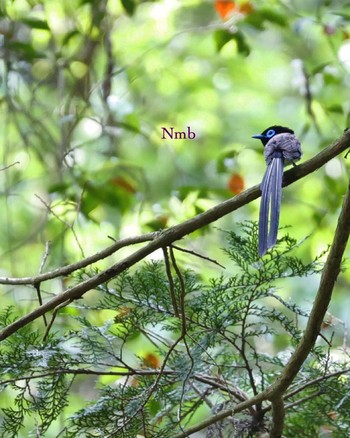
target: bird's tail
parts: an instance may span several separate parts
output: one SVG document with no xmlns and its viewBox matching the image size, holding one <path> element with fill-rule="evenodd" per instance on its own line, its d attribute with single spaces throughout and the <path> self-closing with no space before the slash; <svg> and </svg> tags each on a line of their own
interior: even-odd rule
<svg viewBox="0 0 350 438">
<path fill-rule="evenodd" d="M 271 247 L 276 243 L 279 224 L 280 209 L 281 201 L 283 172 L 284 160 L 282 156 L 273 157 L 268 165 L 261 184 L 261 189 L 262 193 L 259 218 L 259 256 L 263 256 L 267 251 Z"/>
</svg>

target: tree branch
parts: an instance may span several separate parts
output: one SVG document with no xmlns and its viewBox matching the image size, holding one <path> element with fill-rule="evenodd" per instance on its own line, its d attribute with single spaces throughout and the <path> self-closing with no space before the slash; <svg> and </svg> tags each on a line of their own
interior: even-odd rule
<svg viewBox="0 0 350 438">
<path fill-rule="evenodd" d="M 104 376 L 114 376 L 118 377 L 129 376 L 131 377 L 136 376 L 158 376 L 161 372 L 157 370 L 150 370 L 136 369 L 133 371 L 102 371 L 80 368 L 82 369 L 64 368 L 59 369 L 50 369 L 49 371 L 41 373 L 36 373 L 29 375 L 21 377 L 17 376 L 14 379 L 0 380 L 0 385 L 16 384 L 16 382 L 24 381 L 28 381 L 32 379 L 40 379 L 51 376 L 64 375 L 81 375 Z M 176 374 L 175 371 L 169 370 L 163 370 L 161 374 L 170 376 Z"/>
<path fill-rule="evenodd" d="M 343 255 L 349 238 L 350 230 L 350 181 L 338 221 L 333 241 L 322 274 L 319 287 L 304 334 L 299 344 L 294 352 L 280 377 L 269 389 L 271 395 L 270 400 L 276 394 L 280 394 L 286 391 L 294 379 L 308 355 L 313 347 L 320 332 L 322 323 L 324 319 L 340 269 Z"/>
<path fill-rule="evenodd" d="M 83 282 L 73 287 L 58 295 L 8 326 L 0 333 L 0 341 L 5 339 L 22 327 L 41 316 L 47 312 L 54 309 L 62 303 L 79 298 L 88 291 L 113 278 L 137 263 L 156 250 L 163 247 L 167 246 L 189 234 L 213 222 L 229 213 L 258 198 L 261 193 L 260 186 L 257 185 L 236 196 L 184 222 L 166 230 L 158 233 L 152 233 L 153 240 L 148 244 L 114 265 Z M 314 157 L 306 162 L 289 170 L 284 173 L 283 186 L 287 186 L 300 179 L 323 166 L 327 162 L 342 152 L 350 146 L 350 131 L 348 128 L 341 138 L 332 145 L 322 151 Z M 118 247 L 118 242 L 116 242 L 115 246 Z M 19 284 L 17 283 L 7 283 L 10 284 Z M 140 242 L 143 236 L 140 236 Z M 61 272 L 65 269 L 61 268 Z"/>
<path fill-rule="evenodd" d="M 285 408 L 282 396 L 281 396 L 274 398 L 272 402 L 272 425 L 270 431 L 270 438 L 281 438 L 284 426 L 285 410 Z"/>
<path fill-rule="evenodd" d="M 17 285 L 35 285 L 45 281 L 59 277 L 66 276 L 78 270 L 104 259 L 113 254 L 122 248 L 128 246 L 153 240 L 158 233 L 157 232 L 153 232 L 138 236 L 124 239 L 117 241 L 112 245 L 99 252 L 79 261 L 54 270 L 31 277 L 14 278 L 0 277 L 0 284 Z"/>
</svg>

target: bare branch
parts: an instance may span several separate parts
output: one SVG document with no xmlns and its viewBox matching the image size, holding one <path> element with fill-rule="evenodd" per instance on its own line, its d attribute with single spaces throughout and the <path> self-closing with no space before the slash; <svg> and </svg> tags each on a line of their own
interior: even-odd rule
<svg viewBox="0 0 350 438">
<path fill-rule="evenodd" d="M 189 428 L 184 431 L 177 434 L 172 437 L 174 438 L 187 438 L 192 434 L 208 427 L 211 425 L 237 413 L 241 412 L 257 404 L 259 404 L 266 399 L 266 391 L 257 395 L 248 400 L 241 403 L 232 408 L 221 411 L 198 424 Z"/>
<path fill-rule="evenodd" d="M 179 298 L 181 315 L 182 327 L 182 336 L 185 336 L 187 332 L 186 321 L 185 303 L 185 299 L 186 289 L 184 280 L 180 270 L 177 264 L 172 247 L 171 245 L 169 248 L 171 262 L 178 278 L 180 285 L 180 294 Z"/>
<path fill-rule="evenodd" d="M 175 288 L 174 282 L 171 271 L 171 267 L 169 259 L 168 249 L 165 247 L 163 250 L 164 259 L 166 274 L 168 279 L 169 285 L 169 290 L 173 307 L 174 311 L 174 316 L 178 318 L 179 317 L 179 313 L 178 308 L 176 297 Z"/>
<path fill-rule="evenodd" d="M 200 258 L 204 260 L 206 260 L 217 265 L 218 266 L 224 269 L 226 269 L 225 266 L 221 265 L 220 263 L 213 259 L 198 253 L 196 251 L 183 248 L 176 245 L 172 245 L 173 248 L 185 253 L 193 255 Z"/>
<path fill-rule="evenodd" d="M 287 399 L 295 395 L 309 387 L 317 384 L 323 381 L 346 374 L 350 372 L 350 368 L 349 368 L 342 370 L 325 375 L 312 380 L 307 382 L 303 385 L 288 393 L 283 399 Z"/>
<path fill-rule="evenodd" d="M 248 396 L 241 390 L 233 385 L 227 383 L 223 381 L 223 382 L 219 379 L 214 379 L 211 377 L 204 376 L 196 373 L 193 377 L 197 380 L 210 386 L 214 388 L 220 389 L 221 391 L 226 392 L 233 396 L 237 400 L 241 402 L 248 400 Z M 256 416 L 256 411 L 254 407 L 248 407 L 249 411 L 252 416 Z"/>
<path fill-rule="evenodd" d="M 285 410 L 284 404 L 283 400 L 281 396 L 278 396 L 272 400 L 272 426 L 270 432 L 270 438 L 281 438 L 284 426 Z"/>
<path fill-rule="evenodd" d="M 285 410 L 287 410 L 304 403 L 317 397 L 325 393 L 323 392 L 325 391 L 319 390 L 315 392 L 296 401 L 285 405 Z"/>
<path fill-rule="evenodd" d="M 18 161 L 14 162 L 2 168 L 0 168 L 0 171 L 4 171 L 18 164 L 21 164 L 19 163 L 21 162 Z"/>
<path fill-rule="evenodd" d="M 31 277 L 14 278 L 0 277 L 0 284 L 19 285 L 33 285 L 55 278 L 69 275 L 69 274 L 99 261 L 113 254 L 123 247 L 146 242 L 152 240 L 157 236 L 158 232 L 153 232 L 138 236 L 124 239 L 117 241 L 112 245 L 101 251 L 80 261 L 54 270 L 46 273 Z"/>
<path fill-rule="evenodd" d="M 42 258 L 42 260 L 39 269 L 38 273 L 41 274 L 42 274 L 44 267 L 46 263 L 47 259 L 48 258 L 51 246 L 51 241 L 47 241 L 45 245 L 45 252 Z"/>
<path fill-rule="evenodd" d="M 60 374 L 66 375 L 70 374 L 75 375 L 83 375 L 106 376 L 133 376 L 137 375 L 144 376 L 151 376 L 158 375 L 160 372 L 156 370 L 147 370 L 139 369 L 132 371 L 101 371 L 86 369 L 81 369 L 63 368 L 61 369 L 53 369 L 49 371 L 28 376 L 19 377 L 17 376 L 13 379 L 9 379 L 0 381 L 0 385 L 4 385 L 11 384 L 24 380 L 24 381 L 34 379 L 43 378 L 51 376 L 56 376 Z M 175 374 L 175 371 L 169 370 L 163 370 L 162 373 L 164 375 L 171 375 Z"/>
</svg>

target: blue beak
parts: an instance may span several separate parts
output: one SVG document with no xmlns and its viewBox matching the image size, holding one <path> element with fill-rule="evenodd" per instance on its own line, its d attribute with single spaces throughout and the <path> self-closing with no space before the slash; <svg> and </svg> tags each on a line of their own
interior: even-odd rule
<svg viewBox="0 0 350 438">
<path fill-rule="evenodd" d="M 265 138 L 265 136 L 261 134 L 256 134 L 258 135 L 253 135 L 252 138 L 260 139 Z"/>
</svg>

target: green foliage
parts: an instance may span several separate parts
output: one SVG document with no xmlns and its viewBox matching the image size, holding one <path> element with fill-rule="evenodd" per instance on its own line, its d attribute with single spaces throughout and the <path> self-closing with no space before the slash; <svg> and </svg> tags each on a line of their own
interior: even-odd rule
<svg viewBox="0 0 350 438">
<path fill-rule="evenodd" d="M 218 51 L 219 51 L 230 41 L 235 41 L 237 45 L 238 52 L 246 56 L 248 56 L 250 52 L 250 48 L 245 39 L 244 34 L 238 31 L 234 32 L 230 32 L 225 30 L 217 30 L 214 35 L 215 40 Z"/>
<path fill-rule="evenodd" d="M 347 417 L 350 406 L 349 402 L 348 383 L 348 371 L 343 365 L 344 374 L 335 376 L 327 379 L 320 379 L 320 382 L 305 390 L 303 394 L 305 398 L 310 398 L 303 403 L 303 409 L 299 409 L 291 406 L 288 415 L 288 421 L 286 425 L 286 436 L 301 436 L 310 437 L 321 436 L 321 431 L 327 432 L 333 437 L 340 438 L 345 437 L 348 432 L 349 428 Z M 304 376 L 305 382 L 312 376 L 317 378 L 318 374 L 314 369 L 307 369 Z M 329 363 L 329 370 L 342 368 L 341 364 Z M 289 399 L 291 405 L 297 398 L 293 397 Z"/>
<path fill-rule="evenodd" d="M 133 14 L 135 10 L 135 2 L 132 0 L 121 0 L 121 2 L 124 8 L 129 15 L 133 15 Z"/>
<path fill-rule="evenodd" d="M 206 282 L 189 269 L 168 273 L 163 263 L 154 261 L 145 263 L 137 270 L 125 273 L 99 290 L 100 298 L 96 304 L 80 306 L 79 315 L 71 315 L 71 328 L 63 334 L 51 333 L 44 342 L 41 335 L 25 327 L 6 340 L 1 352 L 0 367 L 3 378 L 1 385 L 3 394 L 12 394 L 13 402 L 3 408 L 2 437 L 18 436 L 23 427 L 29 432 L 28 419 L 32 417 L 40 434 L 57 430 L 58 419 L 64 414 L 60 428 L 65 437 L 86 436 L 134 437 L 142 433 L 152 437 L 171 437 L 177 431 L 225 407 L 232 406 L 265 388 L 274 381 L 287 361 L 289 345 L 297 343 L 308 313 L 294 303 L 285 301 L 276 291 L 275 281 L 317 274 L 322 267 L 318 259 L 306 264 L 290 253 L 297 243 L 287 235 L 281 238 L 278 245 L 262 260 L 257 258 L 257 224 L 249 222 L 241 223 L 239 233 L 228 232 L 228 245 L 225 252 L 234 263 L 235 274 L 229 277 L 221 275 Z M 345 437 L 349 421 L 346 415 L 348 404 L 345 363 L 330 360 L 328 350 L 319 346 L 309 358 L 293 386 L 293 393 L 287 397 L 287 437 L 298 436 L 302 424 L 308 437 L 328 423 L 339 437 Z M 90 379 L 94 375 L 98 378 L 94 398 L 67 415 L 66 410 L 74 379 Z M 258 421 L 248 411 L 209 428 L 207 433 L 224 428 L 245 434 L 264 429 L 269 413 L 267 409 L 265 419 Z M 6 309 L 0 316 L 1 326 L 6 327 L 13 318 L 13 309 Z M 98 324 L 96 316 L 106 311 L 111 316 Z M 284 348 L 278 347 L 280 337 L 290 339 Z M 139 355 L 135 354 L 135 346 L 138 342 L 145 346 Z M 332 420 L 332 414 L 342 421 Z"/>
<path fill-rule="evenodd" d="M 3 407 L 4 418 L 1 425 L 2 437 L 16 437 L 21 428 L 25 425 L 28 419 L 35 412 L 38 417 L 38 432 L 44 433 L 65 407 L 68 403 L 67 398 L 69 386 L 66 377 L 63 373 L 50 373 L 50 368 L 55 367 L 65 362 L 68 358 L 58 347 L 59 339 L 52 337 L 44 344 L 42 340 L 42 334 L 23 328 L 3 343 L 0 353 L 2 380 L 1 391 L 11 388 L 10 394 L 15 394 L 14 398 L 13 407 Z M 13 309 L 9 308 L 1 312 L 0 321 L 2 327 L 6 327 L 13 318 Z"/>
</svg>

